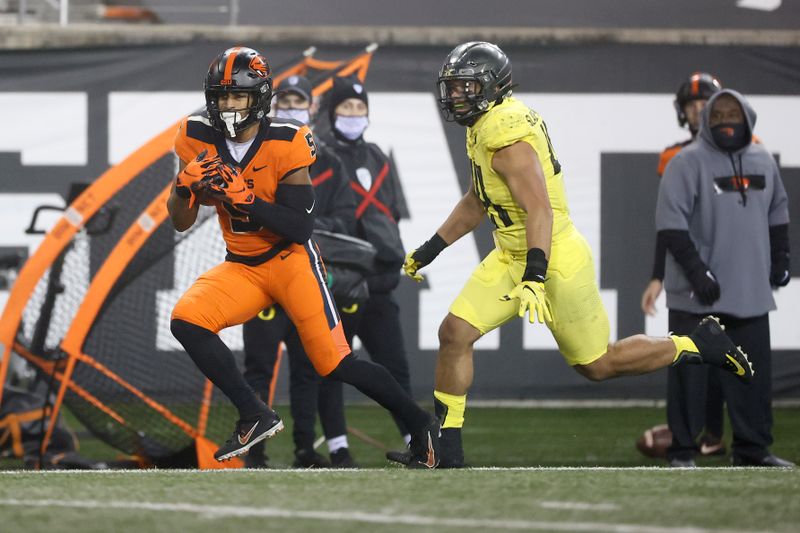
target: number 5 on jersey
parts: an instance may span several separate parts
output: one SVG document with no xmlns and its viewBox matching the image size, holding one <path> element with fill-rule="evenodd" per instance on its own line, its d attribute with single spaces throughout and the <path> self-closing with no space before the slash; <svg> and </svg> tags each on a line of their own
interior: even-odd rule
<svg viewBox="0 0 800 533">
<path fill-rule="evenodd" d="M 317 150 L 317 148 L 315 144 L 312 133 L 308 132 L 305 136 L 305 138 L 310 149 L 310 154 L 312 157 L 316 156 Z"/>
</svg>

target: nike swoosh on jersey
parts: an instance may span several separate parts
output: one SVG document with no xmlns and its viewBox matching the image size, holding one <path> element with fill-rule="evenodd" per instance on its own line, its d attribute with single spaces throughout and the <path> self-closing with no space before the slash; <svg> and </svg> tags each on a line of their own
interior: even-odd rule
<svg viewBox="0 0 800 533">
<path fill-rule="evenodd" d="M 264 165 L 260 167 L 253 166 L 253 172 L 258 172 L 261 170 L 262 170 L 268 166 L 269 165 Z"/>
<path fill-rule="evenodd" d="M 313 202 L 312 201 L 312 206 L 308 209 L 306 209 L 306 212 L 310 214 L 312 212 L 315 205 L 315 200 L 316 202 L 315 198 Z"/>
<path fill-rule="evenodd" d="M 244 445 L 248 443 L 257 426 L 259 422 L 258 420 L 245 435 L 243 440 L 241 433 L 238 436 L 238 440 L 241 445 Z"/>
</svg>

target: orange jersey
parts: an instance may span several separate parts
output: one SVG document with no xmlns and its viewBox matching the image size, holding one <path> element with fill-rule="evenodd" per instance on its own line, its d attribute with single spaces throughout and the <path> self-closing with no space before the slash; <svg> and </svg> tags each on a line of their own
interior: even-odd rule
<svg viewBox="0 0 800 533">
<path fill-rule="evenodd" d="M 248 187 L 262 200 L 273 203 L 279 182 L 292 172 L 311 165 L 316 160 L 316 148 L 312 133 L 308 127 L 292 120 L 276 119 L 261 122 L 257 135 L 241 162 L 235 161 L 230 154 L 223 134 L 212 127 L 207 117 L 204 113 L 187 117 L 181 122 L 175 141 L 175 152 L 184 163 L 189 162 L 205 149 L 209 155 L 218 154 L 223 160 L 239 168 Z M 283 238 L 250 221 L 244 213 L 223 202 L 218 202 L 216 206 L 219 222 L 228 251 L 241 256 L 257 256 L 263 254 Z"/>
<path fill-rule="evenodd" d="M 690 139 L 679 143 L 677 143 L 664 149 L 661 154 L 659 160 L 657 172 L 659 177 L 662 177 L 666 167 L 669 162 L 679 151 L 693 141 Z"/>
</svg>

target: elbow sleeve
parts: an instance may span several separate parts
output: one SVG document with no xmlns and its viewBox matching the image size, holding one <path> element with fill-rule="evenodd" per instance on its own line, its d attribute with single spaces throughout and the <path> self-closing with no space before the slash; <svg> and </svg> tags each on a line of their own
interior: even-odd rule
<svg viewBox="0 0 800 533">
<path fill-rule="evenodd" d="M 666 247 L 678 263 L 684 270 L 687 274 L 696 271 L 701 270 L 705 271 L 708 268 L 702 260 L 694 244 L 691 239 L 688 231 L 682 230 L 663 230 L 658 232 L 658 236 L 663 240 Z"/>
<path fill-rule="evenodd" d="M 789 235 L 789 225 L 787 224 L 770 226 L 769 229 L 771 256 L 774 262 L 778 258 L 788 257 L 790 252 Z"/>
<path fill-rule="evenodd" d="M 270 203 L 258 198 L 246 208 L 250 219 L 272 232 L 297 243 L 305 243 L 311 236 L 314 223 L 314 217 L 313 213 L 315 201 L 312 185 L 283 185 L 278 187 L 276 194 L 276 203 Z"/>
<path fill-rule="evenodd" d="M 651 276 L 651 279 L 657 279 L 663 282 L 665 271 L 665 265 L 667 248 L 665 236 L 660 231 L 657 234 L 653 268 Z"/>
</svg>

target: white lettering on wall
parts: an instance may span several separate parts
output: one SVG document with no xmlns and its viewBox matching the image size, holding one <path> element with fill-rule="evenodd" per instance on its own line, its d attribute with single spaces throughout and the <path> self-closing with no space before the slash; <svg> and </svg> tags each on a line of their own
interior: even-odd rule
<svg viewBox="0 0 800 533">
<path fill-rule="evenodd" d="M 199 91 L 187 91 L 185 92 L 113 92 L 108 95 L 109 115 L 109 164 L 117 164 L 148 141 L 182 118 L 204 105 L 203 93 Z"/>
<path fill-rule="evenodd" d="M 62 165 L 67 166 L 87 164 L 88 101 L 86 93 L 80 92 L 0 92 L 0 109 L 3 109 L 3 126 L 0 130 L 0 152 L 19 152 L 22 165 Z"/>
</svg>

